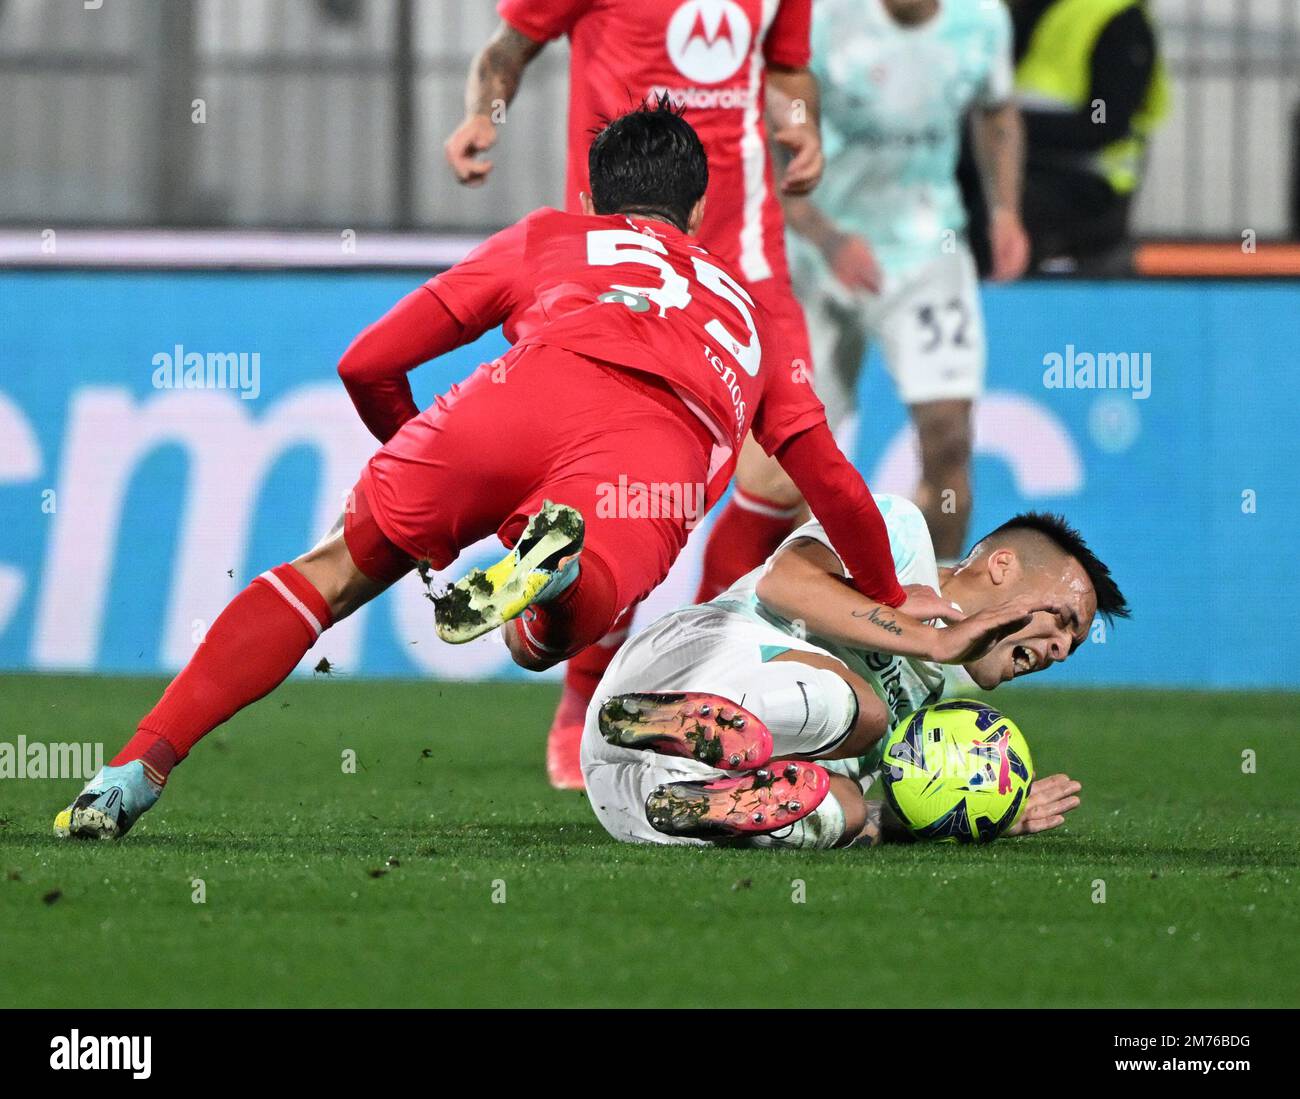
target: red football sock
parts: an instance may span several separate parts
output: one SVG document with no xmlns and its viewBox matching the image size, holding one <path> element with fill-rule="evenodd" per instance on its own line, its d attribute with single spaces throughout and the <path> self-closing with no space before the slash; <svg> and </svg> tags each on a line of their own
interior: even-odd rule
<svg viewBox="0 0 1300 1099">
<path fill-rule="evenodd" d="M 284 564 L 258 577 L 226 607 L 207 632 L 207 636 L 152 710 L 141 720 L 136 734 L 111 761 L 113 767 L 140 758 L 159 783 L 204 735 L 279 685 L 287 677 L 323 631 L 333 623 L 326 599 L 291 565 Z"/>
<path fill-rule="evenodd" d="M 737 487 L 710 531 L 704 554 L 702 575 L 695 599 L 696 603 L 707 602 L 726 589 L 739 578 L 763 563 L 791 531 L 793 523 L 801 510 L 798 506 L 789 508 L 744 492 Z"/>
<path fill-rule="evenodd" d="M 613 576 L 605 562 L 588 551 L 582 557 L 578 579 L 554 600 L 530 607 L 514 621 L 517 636 L 526 650 L 549 665 L 585 648 L 601 638 L 613 627 L 616 616 L 617 589 Z"/>
</svg>

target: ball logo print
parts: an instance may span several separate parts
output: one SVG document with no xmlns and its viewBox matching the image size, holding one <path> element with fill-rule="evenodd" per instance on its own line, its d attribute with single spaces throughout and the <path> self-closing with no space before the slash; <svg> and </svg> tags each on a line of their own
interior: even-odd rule
<svg viewBox="0 0 1300 1099">
<path fill-rule="evenodd" d="M 967 787 L 989 786 L 996 782 L 997 794 L 1007 794 L 1012 788 L 1011 772 L 1014 765 L 1018 775 L 1026 780 L 1028 776 L 1021 760 L 1009 746 L 1010 734 L 1008 729 L 1004 726 L 983 740 L 975 739 L 968 753 L 973 762 L 982 759 L 983 765 L 977 768 L 967 780 Z"/>
<path fill-rule="evenodd" d="M 670 18 L 666 38 L 667 52 L 676 68 L 688 79 L 704 84 L 716 84 L 731 78 L 737 73 L 749 54 L 753 33 L 749 19 L 742 7 L 733 0 L 687 0 Z"/>
</svg>

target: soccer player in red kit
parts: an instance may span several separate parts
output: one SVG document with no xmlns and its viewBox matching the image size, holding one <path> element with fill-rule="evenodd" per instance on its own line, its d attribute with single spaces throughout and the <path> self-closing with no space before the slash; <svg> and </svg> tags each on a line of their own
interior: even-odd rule
<svg viewBox="0 0 1300 1099">
<path fill-rule="evenodd" d="M 517 91 L 526 65 L 551 40 L 567 34 L 571 44 L 566 210 L 577 211 L 589 186 L 585 153 L 592 131 L 646 96 L 666 94 L 681 107 L 703 142 L 711 166 L 707 208 L 698 234 L 701 243 L 730 266 L 782 330 L 791 356 L 810 378 L 811 356 L 803 314 L 790 285 L 784 245 L 784 221 L 768 151 L 765 106 L 769 89 L 783 106 L 773 137 L 793 153 L 779 187 L 793 195 L 809 192 L 821 176 L 817 82 L 808 70 L 811 0 L 499 0 L 500 28 L 473 62 L 468 80 L 465 119 L 446 142 L 446 153 L 459 179 L 471 186 L 484 182 L 493 165 L 478 156 L 495 145 L 497 122 Z M 788 532 L 801 504 L 775 466 L 752 440 L 746 440 L 739 459 L 736 490 L 710 531 L 697 600 L 709 599 L 768 557 Z M 597 682 L 628 629 L 632 607 L 608 637 L 567 664 L 564 694 L 549 737 L 548 768 L 554 786 L 581 787 L 578 747 L 586 707 Z"/>
<path fill-rule="evenodd" d="M 860 476 L 839 452 L 811 389 L 794 381 L 774 327 L 731 272 L 688 235 L 703 215 L 708 163 L 696 134 L 665 101 L 612 122 L 590 147 L 592 190 L 583 215 L 543 209 L 493 237 L 455 267 L 410 294 L 353 342 L 339 371 L 365 423 L 384 444 L 365 467 L 340 526 L 309 552 L 258 577 L 225 610 L 129 742 L 55 820 L 57 835 L 119 837 L 156 801 L 171 770 L 203 735 L 282 683 L 322 632 L 422 563 L 443 570 L 469 545 L 495 531 L 512 550 L 497 567 L 467 576 L 436 601 L 439 636 L 462 642 L 501 624 L 514 660 L 532 670 L 547 667 L 603 637 L 621 610 L 661 583 L 686 539 L 690 515 L 661 506 L 643 518 L 621 517 L 597 506 L 612 484 L 705 485 L 707 501 L 717 500 L 730 476 L 739 442 L 750 428 L 804 491 L 864 595 L 927 619 L 949 610 L 933 590 L 899 586 L 882 517 Z M 419 412 L 405 374 L 418 364 L 473 340 L 500 324 L 514 347 Z"/>
</svg>

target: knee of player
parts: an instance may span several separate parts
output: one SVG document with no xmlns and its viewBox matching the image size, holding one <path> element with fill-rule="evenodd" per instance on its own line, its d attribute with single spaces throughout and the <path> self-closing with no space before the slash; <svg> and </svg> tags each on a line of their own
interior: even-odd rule
<svg viewBox="0 0 1300 1099">
<path fill-rule="evenodd" d="M 292 567 L 315 589 L 328 605 L 334 623 L 346 617 L 384 590 L 385 585 L 372 580 L 355 567 L 342 534 L 336 534 L 291 562 Z"/>
<path fill-rule="evenodd" d="M 923 438 L 921 458 L 927 472 L 950 471 L 959 471 L 965 468 L 970 461 L 972 450 L 972 439 L 968 428 L 962 424 L 954 424 L 951 428 L 932 432 Z"/>
<path fill-rule="evenodd" d="M 768 507 L 791 509 L 798 507 L 803 499 L 798 489 L 776 460 L 764 454 L 756 444 L 747 442 L 747 447 L 742 453 L 742 459 L 738 465 L 736 475 L 736 487 L 745 495 Z"/>
<path fill-rule="evenodd" d="M 503 624 L 500 629 L 500 634 L 514 663 L 525 670 L 539 672 L 547 670 L 558 662 L 558 657 L 553 658 L 527 643 L 520 631 L 520 620 L 512 620 Z"/>
<path fill-rule="evenodd" d="M 852 682 L 851 673 L 842 674 L 828 668 L 819 667 L 801 672 L 807 679 L 807 707 L 806 726 L 821 746 L 808 752 L 816 758 L 833 759 L 853 758 L 865 754 L 885 732 L 888 726 L 888 710 L 865 681 Z"/>
</svg>

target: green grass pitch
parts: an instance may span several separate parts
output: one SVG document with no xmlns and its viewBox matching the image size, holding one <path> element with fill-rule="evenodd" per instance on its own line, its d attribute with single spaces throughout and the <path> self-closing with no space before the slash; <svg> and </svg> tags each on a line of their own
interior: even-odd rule
<svg viewBox="0 0 1300 1099">
<path fill-rule="evenodd" d="M 62 845 L 48 834 L 52 818 L 80 785 L 73 781 L 0 779 L 0 1006 L 1295 1006 L 1300 1000 L 1300 870 L 1296 695 L 1012 689 L 997 698 L 1028 734 L 1040 773 L 1065 769 L 1084 783 L 1084 804 L 1060 833 L 977 849 L 935 846 L 806 853 L 631 848 L 606 838 L 580 794 L 551 791 L 542 772 L 543 742 L 555 686 L 371 682 L 326 677 L 292 682 L 206 740 L 174 775 L 164 799 L 120 845 Z M 110 755 L 162 687 L 157 680 L 0 676 L 0 740 L 103 741 Z M 357 773 L 343 773 L 343 750 L 357 752 Z M 1256 773 L 1242 773 L 1243 750 L 1256 752 Z M 206 903 L 194 903 L 194 878 L 203 879 Z"/>
</svg>

